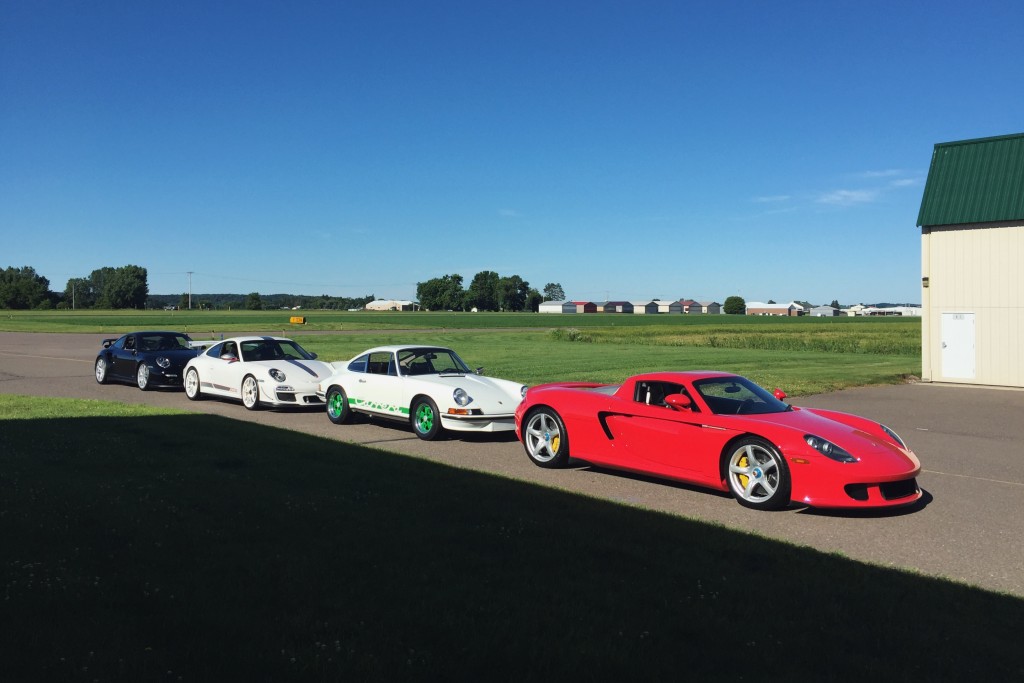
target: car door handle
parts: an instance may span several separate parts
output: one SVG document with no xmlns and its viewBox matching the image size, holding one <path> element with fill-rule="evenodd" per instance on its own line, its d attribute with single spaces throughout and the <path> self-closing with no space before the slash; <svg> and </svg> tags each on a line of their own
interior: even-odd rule
<svg viewBox="0 0 1024 683">
<path fill-rule="evenodd" d="M 364 383 L 367 381 L 363 379 L 359 379 L 358 382 L 359 383 Z"/>
</svg>

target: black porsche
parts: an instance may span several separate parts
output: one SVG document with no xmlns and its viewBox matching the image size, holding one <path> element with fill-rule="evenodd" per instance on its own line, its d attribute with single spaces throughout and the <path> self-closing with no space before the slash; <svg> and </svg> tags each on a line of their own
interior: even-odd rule
<svg viewBox="0 0 1024 683">
<path fill-rule="evenodd" d="M 182 386 L 182 370 L 189 359 L 196 357 L 198 349 L 191 348 L 191 338 L 186 334 L 170 331 L 143 331 L 129 333 L 117 338 L 103 339 L 103 347 L 95 361 L 95 378 L 100 385 L 113 381 L 133 383 L 144 391 L 157 386 Z"/>
</svg>

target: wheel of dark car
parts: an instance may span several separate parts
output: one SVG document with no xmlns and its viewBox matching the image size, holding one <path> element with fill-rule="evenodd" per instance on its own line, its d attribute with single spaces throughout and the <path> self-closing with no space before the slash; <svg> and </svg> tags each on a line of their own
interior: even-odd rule
<svg viewBox="0 0 1024 683">
<path fill-rule="evenodd" d="M 787 465 L 783 457 L 773 445 L 761 438 L 751 437 L 740 440 L 726 452 L 726 478 L 731 492 L 739 503 L 747 508 L 766 510 L 777 510 L 786 507 L 790 503 L 791 480 Z"/>
<path fill-rule="evenodd" d="M 136 379 L 138 388 L 143 391 L 146 391 L 150 385 L 150 371 L 148 366 L 144 363 L 140 363 L 137 368 Z"/>
<path fill-rule="evenodd" d="M 243 405 L 249 410 L 258 410 L 260 406 L 259 391 L 258 381 L 252 375 L 248 375 L 242 380 L 241 391 L 241 397 Z"/>
<path fill-rule="evenodd" d="M 443 432 L 437 407 L 434 401 L 428 397 L 417 397 L 411 407 L 410 416 L 414 432 L 421 439 L 429 441 L 437 438 Z"/>
<path fill-rule="evenodd" d="M 195 368 L 189 368 L 184 377 L 184 390 L 187 398 L 191 400 L 197 400 L 201 399 L 201 393 L 200 382 L 198 372 Z"/>
<path fill-rule="evenodd" d="M 569 445 L 567 432 L 564 424 L 558 413 L 549 408 L 538 408 L 527 415 L 522 433 L 522 438 L 525 450 L 533 463 L 543 468 L 556 468 L 564 466 L 569 458 Z"/>
<path fill-rule="evenodd" d="M 106 359 L 102 357 L 98 357 L 95 363 L 95 375 L 96 381 L 100 384 L 105 384 L 107 381 L 107 372 L 108 368 Z"/>
<path fill-rule="evenodd" d="M 326 396 L 326 409 L 328 417 L 333 424 L 343 424 L 349 421 L 351 417 L 351 411 L 349 408 L 347 395 L 342 388 L 334 386 L 330 388 Z"/>
</svg>

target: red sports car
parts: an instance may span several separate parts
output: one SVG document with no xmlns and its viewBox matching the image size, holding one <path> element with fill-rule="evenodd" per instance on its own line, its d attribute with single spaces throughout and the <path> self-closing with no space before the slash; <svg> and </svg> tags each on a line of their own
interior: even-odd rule
<svg viewBox="0 0 1024 683">
<path fill-rule="evenodd" d="M 516 433 L 531 460 L 540 467 L 563 467 L 571 455 L 596 465 L 670 478 L 730 492 L 742 506 L 758 509 L 782 509 L 792 502 L 817 507 L 856 508 L 899 506 L 920 500 L 922 493 L 916 481 L 921 463 L 894 431 L 872 420 L 833 411 L 795 407 L 782 402 L 786 395 L 778 389 L 772 394 L 742 376 L 720 372 L 700 371 L 692 372 L 658 372 L 633 376 L 618 386 L 583 383 L 557 383 L 531 387 L 516 412 Z"/>
</svg>

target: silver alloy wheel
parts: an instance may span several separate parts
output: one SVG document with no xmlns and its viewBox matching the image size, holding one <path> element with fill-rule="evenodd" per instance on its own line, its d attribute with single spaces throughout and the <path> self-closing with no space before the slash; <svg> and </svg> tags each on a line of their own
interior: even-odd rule
<svg viewBox="0 0 1024 683">
<path fill-rule="evenodd" d="M 200 391 L 200 383 L 198 373 L 195 368 L 190 368 L 187 372 L 184 379 L 184 390 L 187 398 L 191 400 L 195 400 L 199 397 Z"/>
<path fill-rule="evenodd" d="M 144 391 L 148 388 L 150 375 L 149 367 L 145 363 L 141 363 L 137 369 L 137 385 L 139 389 Z"/>
<path fill-rule="evenodd" d="M 248 410 L 256 410 L 259 406 L 259 392 L 258 383 L 252 375 L 248 375 L 243 380 L 241 388 L 241 396 L 243 404 Z"/>
<path fill-rule="evenodd" d="M 106 383 L 107 365 L 105 358 L 97 358 L 95 365 L 95 377 L 97 382 L 101 384 Z"/>
<path fill-rule="evenodd" d="M 754 507 L 771 505 L 785 479 L 777 455 L 760 442 L 746 441 L 731 454 L 728 464 L 728 477 L 730 488 L 738 498 Z"/>
<path fill-rule="evenodd" d="M 524 431 L 524 444 L 529 455 L 538 464 L 552 463 L 560 455 L 564 437 L 560 422 L 556 416 L 546 410 L 539 410 L 531 415 Z"/>
</svg>

